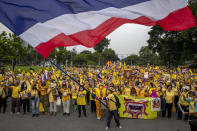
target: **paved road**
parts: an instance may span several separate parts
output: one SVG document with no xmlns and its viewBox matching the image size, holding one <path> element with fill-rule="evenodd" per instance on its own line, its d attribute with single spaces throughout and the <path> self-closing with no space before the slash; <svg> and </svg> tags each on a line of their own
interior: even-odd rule
<svg viewBox="0 0 197 131">
<path fill-rule="evenodd" d="M 43 115 L 37 118 L 33 118 L 32 119 L 31 114 L 22 115 L 24 114 L 16 115 L 17 114 L 11 115 L 7 110 L 7 114 L 0 114 L 0 131 L 104 131 L 105 127 L 106 113 L 103 115 L 105 116 L 103 120 L 96 120 L 96 114 L 90 112 L 90 106 L 87 106 L 87 118 L 84 117 L 78 118 L 78 113 L 73 108 L 71 114 L 68 118 L 68 116 L 62 116 L 62 112 L 58 112 L 57 117 L 45 115 L 47 116 Z M 121 119 L 120 121 L 123 128 L 121 129 L 116 128 L 114 120 L 112 122 L 111 127 L 111 131 L 178 131 L 176 130 L 183 131 L 189 131 L 189 126 L 187 122 L 182 121 L 178 121 L 174 118 L 173 117 L 170 121 L 166 118 L 161 118 L 160 113 L 157 120 L 151 120 Z"/>
</svg>

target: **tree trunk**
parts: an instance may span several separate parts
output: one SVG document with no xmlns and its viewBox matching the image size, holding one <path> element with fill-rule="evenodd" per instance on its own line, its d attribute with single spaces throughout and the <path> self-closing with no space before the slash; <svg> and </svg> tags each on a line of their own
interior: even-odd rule
<svg viewBox="0 0 197 131">
<path fill-rule="evenodd" d="M 14 73 L 14 69 L 16 64 L 16 59 L 14 57 L 12 60 L 12 70 Z"/>
</svg>

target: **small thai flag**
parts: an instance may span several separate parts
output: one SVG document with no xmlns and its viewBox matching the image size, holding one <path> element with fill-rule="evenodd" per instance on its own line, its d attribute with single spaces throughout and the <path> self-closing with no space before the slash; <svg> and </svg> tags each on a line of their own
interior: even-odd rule
<svg viewBox="0 0 197 131">
<path fill-rule="evenodd" d="M 48 72 L 44 72 L 46 73 L 42 74 L 41 81 L 43 82 L 47 80 L 48 78 Z"/>
<path fill-rule="evenodd" d="M 102 78 L 98 78 L 98 81 L 102 83 L 103 83 L 103 82 Z"/>
<path fill-rule="evenodd" d="M 109 78 L 107 82 L 108 83 L 113 79 Z"/>
</svg>

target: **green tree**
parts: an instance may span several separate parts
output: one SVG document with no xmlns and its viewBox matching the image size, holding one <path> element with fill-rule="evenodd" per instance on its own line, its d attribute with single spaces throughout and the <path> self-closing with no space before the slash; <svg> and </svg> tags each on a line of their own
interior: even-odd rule
<svg viewBox="0 0 197 131">
<path fill-rule="evenodd" d="M 0 45 L 1 51 L 0 56 L 2 59 L 6 59 L 12 61 L 12 68 L 14 71 L 14 68 L 17 62 L 17 60 L 19 60 L 25 56 L 26 52 L 25 48 L 22 45 L 22 40 L 18 37 L 15 35 L 10 33 L 10 34 L 5 33 L 7 32 L 2 32 L 0 36 Z"/>
<path fill-rule="evenodd" d="M 80 66 L 87 65 L 88 64 L 88 60 L 87 59 L 86 54 L 85 54 L 81 53 L 83 54 L 79 54 L 75 56 L 74 55 L 73 62 L 75 66 Z"/>
<path fill-rule="evenodd" d="M 6 57 L 8 49 L 8 41 L 7 34 L 4 30 L 0 35 L 0 58 L 2 59 Z"/>
<path fill-rule="evenodd" d="M 102 41 L 97 44 L 94 48 L 94 50 L 100 53 L 102 53 L 104 49 L 108 47 L 110 43 L 110 40 L 106 38 L 105 37 Z"/>
<path fill-rule="evenodd" d="M 153 65 L 157 65 L 161 64 L 161 62 L 159 56 L 156 54 L 150 49 L 149 48 L 148 46 L 142 46 L 139 52 L 139 56 L 134 54 L 133 54 L 125 58 L 123 61 L 125 61 L 126 64 L 131 65 L 145 65 L 149 63 L 149 64 Z"/>
<path fill-rule="evenodd" d="M 135 54 L 133 54 L 129 56 L 124 59 L 123 62 L 124 60 L 126 64 L 129 65 L 137 65 L 139 60 L 139 56 Z"/>
<path fill-rule="evenodd" d="M 61 64 L 65 65 L 66 63 L 66 58 L 68 58 L 68 54 L 66 48 L 67 47 L 58 47 L 58 49 L 56 50 L 58 50 L 56 54 L 56 60 L 57 64 Z"/>
<path fill-rule="evenodd" d="M 105 48 L 102 54 L 105 64 L 107 61 L 116 61 L 120 60 L 118 56 L 113 49 L 109 48 Z"/>
</svg>

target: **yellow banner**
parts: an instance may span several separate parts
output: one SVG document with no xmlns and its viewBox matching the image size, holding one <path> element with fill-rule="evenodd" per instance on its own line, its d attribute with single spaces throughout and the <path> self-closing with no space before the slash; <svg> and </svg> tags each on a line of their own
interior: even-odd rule
<svg viewBox="0 0 197 131">
<path fill-rule="evenodd" d="M 152 111 L 151 108 L 151 98 L 139 98 L 128 96 L 121 95 L 117 97 L 119 97 L 120 104 L 121 102 L 121 107 L 119 109 L 120 117 L 124 118 L 128 118 L 143 119 L 156 119 L 157 117 L 157 111 Z"/>
</svg>

